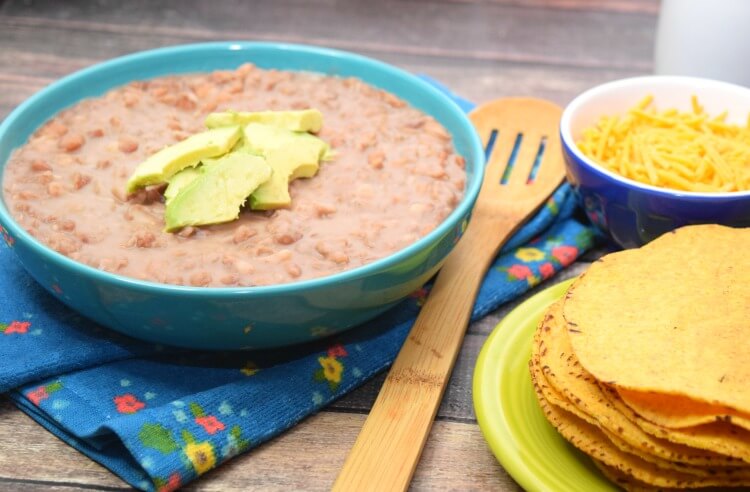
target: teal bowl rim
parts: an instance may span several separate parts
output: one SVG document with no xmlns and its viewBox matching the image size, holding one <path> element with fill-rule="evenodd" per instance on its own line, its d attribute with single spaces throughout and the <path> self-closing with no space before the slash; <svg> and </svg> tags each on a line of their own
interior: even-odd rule
<svg viewBox="0 0 750 492">
<path fill-rule="evenodd" d="M 286 50 L 354 61 L 363 64 L 369 69 L 384 72 L 389 76 L 413 85 L 437 98 L 454 116 L 458 116 L 461 128 L 469 137 L 471 150 L 479 160 L 473 164 L 473 177 L 467 183 L 463 198 L 455 209 L 434 230 L 410 245 L 389 255 L 359 267 L 322 277 L 296 282 L 263 286 L 235 287 L 199 287 L 165 284 L 141 280 L 103 271 L 76 261 L 45 246 L 15 222 L 6 209 L 4 201 L 0 198 L 0 218 L 12 235 L 30 247 L 35 254 L 49 259 L 97 282 L 115 284 L 156 294 L 191 294 L 216 298 L 246 294 L 260 295 L 283 294 L 319 288 L 364 277 L 392 267 L 408 259 L 447 233 L 457 224 L 459 219 L 470 212 L 477 197 L 482 183 L 484 168 L 482 160 L 484 153 L 480 140 L 468 117 L 454 101 L 434 87 L 412 74 L 395 66 L 355 53 L 309 45 L 285 43 L 241 41 L 225 41 L 179 45 L 142 51 L 114 58 L 88 67 L 61 78 L 31 96 L 12 111 L 0 125 L 0 140 L 6 135 L 24 112 L 52 91 L 68 85 L 73 85 L 101 71 L 126 63 L 170 56 L 192 51 L 235 51 L 260 49 L 275 50 Z M 0 164 L 0 182 L 2 178 L 5 162 Z"/>
</svg>

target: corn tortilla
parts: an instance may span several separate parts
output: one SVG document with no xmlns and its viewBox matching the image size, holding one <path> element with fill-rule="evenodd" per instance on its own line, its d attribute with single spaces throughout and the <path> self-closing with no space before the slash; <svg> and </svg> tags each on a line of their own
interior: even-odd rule
<svg viewBox="0 0 750 492">
<path fill-rule="evenodd" d="M 659 487 L 655 487 L 636 480 L 626 474 L 595 459 L 592 460 L 596 466 L 602 473 L 606 477 L 620 487 L 628 492 L 670 492 L 679 490 L 681 489 Z"/>
<path fill-rule="evenodd" d="M 635 454 L 663 468 L 677 469 L 699 474 L 710 473 L 696 468 L 691 469 L 687 465 L 696 465 L 704 467 L 741 466 L 743 462 L 712 452 L 693 448 L 654 437 L 643 430 L 616 410 L 605 398 L 595 379 L 581 367 L 573 353 L 561 314 L 562 302 L 558 301 L 549 308 L 535 334 L 532 352 L 532 373 L 548 402 L 570 412 L 590 424 L 597 426 L 615 446 L 624 451 Z"/>
<path fill-rule="evenodd" d="M 750 337 L 747 332 L 750 318 L 750 255 L 746 252 L 750 239 L 750 229 L 736 229 L 715 225 L 697 225 L 682 228 L 667 234 L 639 249 L 610 254 L 595 263 L 568 291 L 563 309 L 574 352 L 584 368 L 598 380 L 632 390 L 678 395 L 713 405 L 726 406 L 742 413 L 750 413 L 750 364 L 746 361 L 750 350 Z"/>
<path fill-rule="evenodd" d="M 725 422 L 719 422 L 681 429 L 671 429 L 660 426 L 649 421 L 638 415 L 623 402 L 615 389 L 600 383 L 603 394 L 612 405 L 629 420 L 635 423 L 648 434 L 677 443 L 700 449 L 709 450 L 742 460 L 750 464 L 750 432 Z"/>
<path fill-rule="evenodd" d="M 750 416 L 737 411 L 730 408 L 693 400 L 684 396 L 635 391 L 623 388 L 618 388 L 619 395 L 626 404 L 642 417 L 656 424 L 670 428 L 684 428 L 719 421 L 729 422 L 750 431 Z"/>
<path fill-rule="evenodd" d="M 573 405 L 548 384 L 537 357 L 532 357 L 530 362 L 532 381 L 534 385 L 548 404 L 555 406 L 572 414 L 588 424 L 596 426 L 614 447 L 623 452 L 635 455 L 663 469 L 680 471 L 697 476 L 706 476 L 727 475 L 721 471 L 725 469 L 718 467 L 711 469 L 692 466 L 670 461 L 645 453 L 640 449 L 629 444 L 618 436 L 601 427 L 597 421 Z M 741 476 L 750 479 L 750 468 L 741 470 Z M 734 477 L 740 470 L 736 468 L 730 468 L 728 473 Z M 682 445 L 667 443 L 672 446 L 681 447 Z M 647 439 L 656 440 L 651 435 Z"/>
<path fill-rule="evenodd" d="M 562 408 L 593 425 L 596 425 L 596 420 L 584 412 L 574 405 L 553 386 L 550 383 L 547 374 L 550 370 L 549 366 L 541 363 L 542 358 L 542 354 L 546 354 L 547 350 L 546 346 L 541 336 L 543 330 L 548 319 L 549 314 L 547 314 L 535 333 L 532 348 L 532 352 L 529 364 L 532 381 L 539 389 L 542 393 L 544 397 L 549 403 Z"/>
<path fill-rule="evenodd" d="M 700 477 L 673 470 L 665 470 L 634 455 L 621 451 L 612 445 L 598 428 L 580 419 L 571 413 L 549 404 L 544 398 L 539 388 L 535 386 L 535 391 L 541 407 L 550 422 L 566 440 L 585 453 L 609 466 L 628 474 L 640 482 L 659 487 L 686 488 L 693 488 L 715 486 L 743 486 L 750 485 L 750 479 L 737 477 L 715 476 Z"/>
</svg>

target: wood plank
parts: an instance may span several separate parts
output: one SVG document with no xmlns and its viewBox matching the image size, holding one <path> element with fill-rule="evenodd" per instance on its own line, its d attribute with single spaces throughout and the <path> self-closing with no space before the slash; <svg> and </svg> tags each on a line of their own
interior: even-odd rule
<svg viewBox="0 0 750 492">
<path fill-rule="evenodd" d="M 431 3 L 437 2 L 452 3 L 464 3 L 482 5 L 490 3 L 511 6 L 517 6 L 527 8 L 537 8 L 547 10 L 576 10 L 632 13 L 634 12 L 650 14 L 655 14 L 659 11 L 660 0 L 609 0 L 605 1 L 599 0 L 406 0 L 411 1 Z"/>
<path fill-rule="evenodd" d="M 126 484 L 107 470 L 59 440 L 17 409 L 4 397 L 0 397 L 0 453 L 0 488 L 10 487 L 10 482 L 16 486 L 33 487 L 32 481 L 50 482 L 50 486 L 66 486 L 70 484 L 90 484 L 105 487 L 123 488 Z"/>
<path fill-rule="evenodd" d="M 0 479 L 0 489 L 4 492 L 25 492 L 38 491 L 42 490 L 46 492 L 69 492 L 73 490 L 118 491 L 130 491 L 134 489 L 127 487 L 107 487 L 96 485 L 93 486 L 71 482 L 54 482 L 38 480 Z"/>
<path fill-rule="evenodd" d="M 139 25 L 137 14 L 120 13 L 108 23 L 88 20 L 70 20 L 77 15 L 91 15 L 95 18 L 111 15 L 93 8 L 93 14 L 86 10 L 85 4 L 35 4 L 33 12 L 44 18 L 15 16 L 18 11 L 28 13 L 20 3 L 5 2 L 0 17 L 0 68 L 0 87 L 0 118 L 23 100 L 55 79 L 96 62 L 126 53 L 170 44 L 227 38 L 233 33 L 215 29 L 226 19 L 214 16 L 214 25 L 203 21 L 196 27 L 175 27 L 169 18 L 162 26 Z M 411 71 L 428 74 L 444 82 L 459 94 L 478 102 L 509 95 L 542 97 L 563 105 L 585 88 L 610 80 L 650 72 L 652 34 L 638 34 L 640 55 L 632 66 L 608 67 L 597 62 L 592 64 L 581 58 L 580 53 L 587 53 L 587 47 L 566 43 L 564 53 L 559 46 L 545 50 L 552 54 L 543 61 L 526 55 L 535 49 L 526 37 L 509 37 L 493 45 L 490 34 L 464 44 L 462 49 L 436 49 L 431 45 L 402 49 L 404 44 L 409 45 L 410 39 L 400 39 L 404 34 L 393 35 L 388 43 L 375 45 L 338 35 L 328 41 L 342 40 L 349 44 L 342 47 L 378 57 Z M 538 26 L 528 25 L 528 29 L 547 33 L 551 19 L 537 19 Z M 455 21 L 468 27 L 477 20 L 465 14 Z M 245 34 L 253 34 L 255 39 L 264 39 L 263 33 L 249 26 Z M 630 51 L 624 46 L 612 46 L 613 51 Z M 541 36 L 534 34 L 533 43 L 538 38 L 552 38 L 552 34 Z M 425 16 L 444 15 L 440 9 Z M 283 23 L 276 28 L 291 33 Z M 503 52 L 485 47 L 502 46 Z"/>
<path fill-rule="evenodd" d="M 319 2 L 312 6 L 305 2 L 268 0 L 253 3 L 252 9 L 240 1 L 202 2 L 185 9 L 178 0 L 163 2 L 119 2 L 100 9 L 83 2 L 63 3 L 47 0 L 28 5 L 16 0 L 4 4 L 1 28 L 6 30 L 14 26 L 40 28 L 53 26 L 71 31 L 101 31 L 111 35 L 126 34 L 145 41 L 159 36 L 165 44 L 187 40 L 252 39 L 310 43 L 368 52 L 412 54 L 429 57 L 450 57 L 491 61 L 511 61 L 531 63 L 650 70 L 655 17 L 650 14 L 583 10 L 571 11 L 559 10 L 552 16 L 545 10 L 491 3 L 478 6 L 456 3 L 407 3 L 390 0 L 378 2 Z M 118 49 L 116 42 L 102 46 L 90 45 L 87 50 Z M 45 52 L 60 50 L 60 45 L 48 45 Z M 332 19 L 338 28 L 331 29 Z"/>
<path fill-rule="evenodd" d="M 270 488 L 282 490 L 328 490 L 336 476 L 365 419 L 364 415 L 323 412 L 307 420 L 279 438 L 231 462 L 214 474 L 222 474 L 222 480 L 214 484 L 209 482 L 211 474 L 195 484 L 202 490 L 237 490 L 243 488 Z M 476 425 L 450 422 L 436 422 L 410 489 L 418 491 L 461 490 L 521 490 L 494 460 Z"/>
<path fill-rule="evenodd" d="M 423 61 L 413 61 L 402 57 L 391 61 L 414 73 L 423 73 L 435 78 L 449 87 L 453 92 L 477 103 L 485 102 L 502 97 L 535 97 L 549 100 L 564 107 L 578 94 L 589 88 L 602 83 L 622 78 L 643 75 L 650 71 L 636 70 L 599 69 L 567 67 L 544 67 L 513 63 L 472 63 L 468 61 L 459 61 L 455 63 L 427 63 Z"/>
<path fill-rule="evenodd" d="M 457 94 L 479 103 L 501 97 L 514 96 L 532 96 L 547 99 L 562 105 L 566 104 L 576 95 L 591 86 L 611 80 L 641 74 L 636 71 L 603 70 L 562 67 L 552 69 L 520 64 L 507 63 L 491 64 L 457 60 L 432 61 L 428 63 L 418 57 L 408 56 L 391 56 L 383 60 L 415 73 L 426 74 L 442 82 Z M 31 95 L 55 80 L 98 60 L 83 58 L 72 58 L 50 55 L 37 68 L 31 51 L 0 51 L 0 67 L 13 67 L 13 74 L 0 68 L 0 118 L 5 117 L 9 111 Z M 86 35 L 71 33 L 69 37 L 81 36 L 83 42 Z M 123 38 L 123 44 L 128 46 L 130 41 Z M 45 34 L 41 31 L 40 38 L 45 39 Z M 0 46 L 3 35 L 0 31 Z M 50 35 L 48 39 L 52 39 L 57 35 Z"/>
<path fill-rule="evenodd" d="M 279 490 L 328 490 L 364 421 L 365 415 L 322 412 L 307 419 L 288 432 L 246 454 L 239 456 L 197 481 L 188 490 L 222 491 L 270 489 Z M 0 487 L 4 490 L 29 490 L 51 487 L 80 490 L 94 486 L 106 490 L 122 490 L 126 485 L 105 469 L 69 447 L 47 432 L 10 404 L 5 398 L 0 403 L 0 471 Z M 412 484 L 412 490 L 520 490 L 494 459 L 476 425 L 452 422 L 436 422 Z"/>
</svg>

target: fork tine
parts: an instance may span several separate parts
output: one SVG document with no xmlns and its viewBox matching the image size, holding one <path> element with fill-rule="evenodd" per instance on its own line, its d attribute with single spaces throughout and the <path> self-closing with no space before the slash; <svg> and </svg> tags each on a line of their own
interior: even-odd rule
<svg viewBox="0 0 750 492">
<path fill-rule="evenodd" d="M 506 167 L 514 145 L 517 132 L 497 125 L 513 117 L 507 117 L 512 111 L 512 104 L 508 104 L 507 100 L 496 100 L 482 105 L 469 114 L 471 121 L 486 145 L 493 130 L 497 130 L 497 134 L 492 151 L 488 157 L 485 169 L 485 175 L 483 183 L 499 183 Z"/>
<path fill-rule="evenodd" d="M 513 186 L 526 183 L 535 161 L 539 148 L 541 142 L 542 134 L 536 131 L 529 131 L 524 134 L 522 143 L 517 156 L 507 184 Z"/>
<path fill-rule="evenodd" d="M 498 186 L 508 163 L 520 128 L 533 132 L 524 136 L 518 153 L 514 164 L 527 163 L 532 166 L 538 151 L 541 135 L 547 135 L 549 140 L 559 139 L 557 132 L 560 110 L 557 106 L 546 101 L 523 98 L 501 99 L 484 104 L 470 113 L 469 117 L 486 144 L 493 129 L 498 131 L 494 147 L 486 165 L 484 183 Z M 519 175 L 516 179 L 525 183 L 531 167 L 523 166 L 519 173 L 513 172 L 512 176 Z M 559 147 L 553 149 L 548 146 L 545 151 L 545 159 L 540 164 L 544 165 L 547 158 L 553 152 L 560 152 Z M 522 151 L 534 155 L 521 155 Z"/>
<path fill-rule="evenodd" d="M 495 130 L 490 126 L 483 128 L 477 128 L 478 137 L 479 136 L 486 154 L 487 153 L 488 147 L 491 143 L 492 135 Z"/>
<path fill-rule="evenodd" d="M 565 166 L 563 157 L 559 135 L 557 132 L 551 135 L 548 135 L 547 146 L 533 183 L 537 186 L 553 189 L 559 185 L 562 180 L 560 177 L 564 175 L 564 170 Z"/>
<path fill-rule="evenodd" d="M 495 142 L 494 146 L 486 164 L 484 183 L 492 183 L 499 184 L 507 166 L 515 143 L 516 135 L 506 131 L 499 130 Z"/>
<path fill-rule="evenodd" d="M 485 176 L 483 182 L 487 179 L 487 169 L 490 169 L 490 164 L 495 154 L 502 145 L 501 138 L 501 134 L 493 126 L 487 125 L 483 127 L 477 127 L 475 124 L 475 127 L 485 150 Z"/>
</svg>

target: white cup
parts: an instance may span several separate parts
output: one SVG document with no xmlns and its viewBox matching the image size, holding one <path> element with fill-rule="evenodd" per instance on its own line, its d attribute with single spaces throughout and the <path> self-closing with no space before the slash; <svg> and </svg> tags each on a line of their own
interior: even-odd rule
<svg viewBox="0 0 750 492">
<path fill-rule="evenodd" d="M 683 75 L 703 77 L 720 80 L 750 87 L 750 0 L 662 0 L 656 36 L 655 51 L 655 73 L 662 75 Z"/>
</svg>

